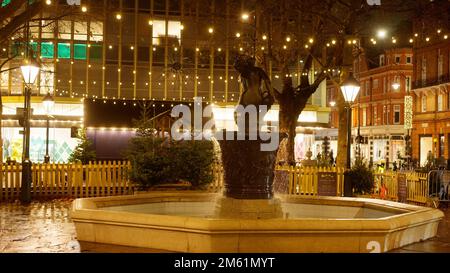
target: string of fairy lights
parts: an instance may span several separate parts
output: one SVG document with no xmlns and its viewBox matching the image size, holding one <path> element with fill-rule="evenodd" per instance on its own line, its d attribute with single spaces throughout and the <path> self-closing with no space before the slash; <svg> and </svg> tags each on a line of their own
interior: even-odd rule
<svg viewBox="0 0 450 273">
<path fill-rule="evenodd" d="M 237 84 L 239 78 L 235 75 L 228 76 L 222 75 L 207 76 L 207 79 L 198 75 L 197 76 L 186 73 L 189 69 L 185 69 L 184 74 L 170 73 L 157 73 L 154 71 L 147 71 L 149 76 L 156 76 L 156 78 L 151 78 L 153 82 L 145 81 L 145 86 L 147 87 L 152 84 L 156 86 L 162 87 L 166 81 L 175 90 L 181 85 L 188 86 L 195 85 L 200 86 L 204 83 L 209 84 L 220 83 L 227 84 L 233 81 Z M 67 90 L 64 88 L 55 88 L 54 93 L 56 96 L 96 100 L 110 100 L 115 104 L 120 102 L 126 105 L 128 100 L 138 100 L 136 96 L 132 97 L 99 95 L 95 94 L 88 94 L 74 90 Z M 407 42 L 412 46 L 416 43 L 430 43 L 448 40 L 450 34 L 442 28 L 437 28 L 434 33 L 415 33 L 411 35 Z M 375 36 L 369 38 L 371 43 L 374 47 L 382 42 L 396 44 L 405 44 L 396 36 L 390 36 L 386 30 L 378 30 Z M 300 45 L 291 35 L 287 35 L 281 44 L 281 48 L 283 51 Z M 104 83 L 100 83 L 96 80 L 87 81 L 83 80 L 79 80 L 76 84 L 81 86 L 90 85 L 105 84 L 106 88 L 113 85 L 109 80 Z M 263 33 L 257 38 L 265 44 L 258 44 L 258 50 L 265 52 L 269 49 L 265 46 L 269 38 L 268 33 Z M 274 80 L 284 77 L 298 77 L 308 75 L 308 73 L 293 73 L 282 75 L 279 72 L 272 75 Z M 86 69 L 99 70 L 108 70 L 111 69 L 104 64 L 95 64 L 89 63 Z M 163 97 L 162 101 L 174 101 L 176 100 L 189 101 L 193 99 L 185 96 L 173 97 Z M 335 68 L 329 68 L 323 71 L 314 71 L 315 76 L 319 73 L 340 73 L 341 69 L 337 67 Z M 214 95 L 208 99 L 212 102 L 216 103 L 221 101 L 225 102 L 225 95 Z M 232 48 L 240 53 L 244 53 L 250 49 L 240 45 L 232 45 Z M 58 84 L 63 85 L 66 83 L 70 85 L 75 84 L 75 80 L 71 79 L 57 79 Z M 314 37 L 309 37 L 303 47 L 307 50 L 315 43 Z M 324 46 L 332 48 L 338 44 L 337 38 L 331 38 Z M 214 35 L 216 29 L 214 25 L 205 26 L 207 34 Z M 118 12 L 113 15 L 116 21 L 123 21 L 125 14 Z M 236 31 L 233 36 L 238 40 L 243 39 L 245 35 L 242 31 Z M 239 95 L 238 91 L 231 92 L 228 100 L 235 101 Z M 131 82 L 131 86 L 123 86 L 123 81 L 116 83 L 123 88 L 134 88 L 137 82 Z M 347 40 L 347 45 L 354 45 L 358 44 L 358 38 Z M 221 52 L 225 50 L 222 46 L 215 46 L 213 51 Z M 80 8 L 82 13 L 88 12 L 88 6 L 82 5 Z M 245 21 L 250 17 L 247 13 L 243 13 L 240 18 Z M 171 50 L 175 52 L 181 51 L 180 46 L 173 46 Z M 13 76 L 11 80 L 15 83 L 20 83 L 21 79 Z M 108 50 L 114 50 L 114 45 L 110 44 L 106 45 Z M 136 50 L 135 45 L 130 45 L 128 50 L 132 51 Z M 180 31 L 185 30 L 185 24 L 179 24 Z M 147 25 L 152 26 L 154 22 L 150 17 Z M 196 54 L 202 50 L 198 45 L 195 49 Z M 124 68 L 120 66 L 116 70 L 120 74 Z M 131 73 L 134 75 L 139 72 L 134 68 Z M 45 4 L 50 5 L 54 2 L 47 0 Z M 152 50 L 157 52 L 157 47 L 153 45 Z M 91 43 L 86 43 L 87 48 L 91 47 Z M 74 60 L 71 60 L 69 64 L 74 65 Z M 2 48 L 2 52 L 6 52 L 7 48 Z M 60 58 L 56 58 L 55 62 L 60 62 Z M 156 99 L 148 97 L 148 101 Z M 298 61 L 303 64 L 303 59 Z M 207 99 L 206 95 L 201 98 Z M 10 39 L 14 41 L 14 36 Z M 207 49 L 212 49 L 209 45 Z M 22 57 L 25 52 L 21 52 Z"/>
</svg>

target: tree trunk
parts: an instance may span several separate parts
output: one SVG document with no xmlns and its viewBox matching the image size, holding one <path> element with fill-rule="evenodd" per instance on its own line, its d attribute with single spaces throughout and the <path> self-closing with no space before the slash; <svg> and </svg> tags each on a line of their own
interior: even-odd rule
<svg viewBox="0 0 450 273">
<path fill-rule="evenodd" d="M 339 167 L 343 167 L 344 169 L 347 165 L 347 149 L 348 145 L 347 140 L 347 118 L 345 106 L 343 99 L 341 94 L 340 94 L 337 101 L 339 118 L 338 135 L 338 142 L 336 164 Z"/>
<path fill-rule="evenodd" d="M 282 163 L 291 165 L 295 165 L 295 142 L 296 128 L 298 116 L 297 111 L 294 111 L 287 105 L 283 103 L 280 106 L 279 119 L 279 123 L 280 133 L 286 134 L 288 137 L 282 140 L 280 146 L 280 151 L 278 157 L 278 162 L 282 162 Z"/>
</svg>

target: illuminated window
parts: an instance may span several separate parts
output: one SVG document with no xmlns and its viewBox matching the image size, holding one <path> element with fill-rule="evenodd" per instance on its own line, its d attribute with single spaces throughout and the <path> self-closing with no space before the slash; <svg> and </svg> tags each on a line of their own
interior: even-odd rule
<svg viewBox="0 0 450 273">
<path fill-rule="evenodd" d="M 53 58 L 54 56 L 54 48 L 53 43 L 48 42 L 44 42 L 42 43 L 41 44 L 41 57 L 44 58 Z"/>
<path fill-rule="evenodd" d="M 84 44 L 74 44 L 74 59 L 82 60 L 86 60 L 86 45 Z"/>
<path fill-rule="evenodd" d="M 86 41 L 87 39 L 87 22 L 74 22 L 74 40 L 81 40 Z"/>
<path fill-rule="evenodd" d="M 54 37 L 55 22 L 50 20 L 48 21 L 42 20 L 41 23 L 41 35 L 42 39 L 53 39 Z"/>
<path fill-rule="evenodd" d="M 99 42 L 103 41 L 103 22 L 97 21 L 91 21 L 90 26 L 90 33 L 91 37 L 90 38 L 91 41 Z"/>
<path fill-rule="evenodd" d="M 58 21 L 58 37 L 59 39 L 63 39 L 70 40 L 71 38 L 71 21 L 65 20 L 61 20 L 63 21 Z"/>
<path fill-rule="evenodd" d="M 54 84 L 54 68 L 53 63 L 43 63 L 41 64 L 40 75 L 41 73 L 40 80 L 40 84 L 41 92 L 44 93 L 49 93 L 53 94 Z"/>
<path fill-rule="evenodd" d="M 71 54 L 70 44 L 68 43 L 58 43 L 58 58 L 67 59 L 69 59 Z"/>
<path fill-rule="evenodd" d="M 443 95 L 441 94 L 439 94 L 437 100 L 438 107 L 438 111 L 443 111 Z"/>
<path fill-rule="evenodd" d="M 165 37 L 166 33 L 166 22 L 163 20 L 154 20 L 153 23 L 153 44 L 157 45 L 161 44 L 160 39 L 161 38 Z M 181 37 L 181 22 L 179 21 L 169 21 L 168 24 L 168 29 L 167 33 L 169 38 L 170 37 L 176 38 L 179 40 Z"/>
</svg>

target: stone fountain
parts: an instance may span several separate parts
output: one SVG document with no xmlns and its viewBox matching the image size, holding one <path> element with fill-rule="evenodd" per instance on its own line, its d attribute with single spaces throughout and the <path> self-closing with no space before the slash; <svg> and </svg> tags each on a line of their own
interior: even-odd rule
<svg viewBox="0 0 450 273">
<path fill-rule="evenodd" d="M 440 210 L 380 200 L 355 198 L 286 196 L 274 197 L 273 188 L 274 171 L 277 149 L 265 151 L 260 147 L 268 141 L 250 137 L 261 133 L 261 123 L 253 127 L 238 122 L 238 131 L 232 133 L 233 139 L 219 140 L 224 171 L 224 194 L 193 192 L 157 192 L 127 196 L 105 197 L 78 199 L 74 201 L 71 215 L 76 227 L 78 241 L 94 242 L 148 248 L 167 251 L 186 252 L 370 252 L 383 252 L 436 236 L 439 221 L 444 217 Z M 270 107 L 273 101 L 267 76 L 261 69 L 254 66 L 251 60 L 243 58 L 236 62 L 235 67 L 239 71 L 244 91 L 240 99 L 240 105 L 253 105 Z M 261 81 L 265 84 L 266 92 L 261 91 Z M 245 140 L 236 140 L 239 133 Z"/>
</svg>

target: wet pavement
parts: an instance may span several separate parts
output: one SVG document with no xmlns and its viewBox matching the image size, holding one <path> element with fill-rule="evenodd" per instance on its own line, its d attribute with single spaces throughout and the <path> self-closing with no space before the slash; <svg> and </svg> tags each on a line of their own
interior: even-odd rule
<svg viewBox="0 0 450 273">
<path fill-rule="evenodd" d="M 74 226 L 70 219 L 70 213 L 71 199 L 60 199 L 57 200 L 34 202 L 27 206 L 22 206 L 19 202 L 11 203 L 0 203 L 0 253 L 40 252 L 49 253 L 110 252 L 119 252 L 123 253 L 132 252 L 159 252 L 154 250 L 97 244 L 87 243 L 80 244 L 76 239 L 76 234 Z M 445 219 L 440 223 L 437 237 L 426 241 L 406 246 L 392 252 L 405 253 L 426 253 L 445 252 L 450 253 L 450 209 L 444 207 Z"/>
</svg>

